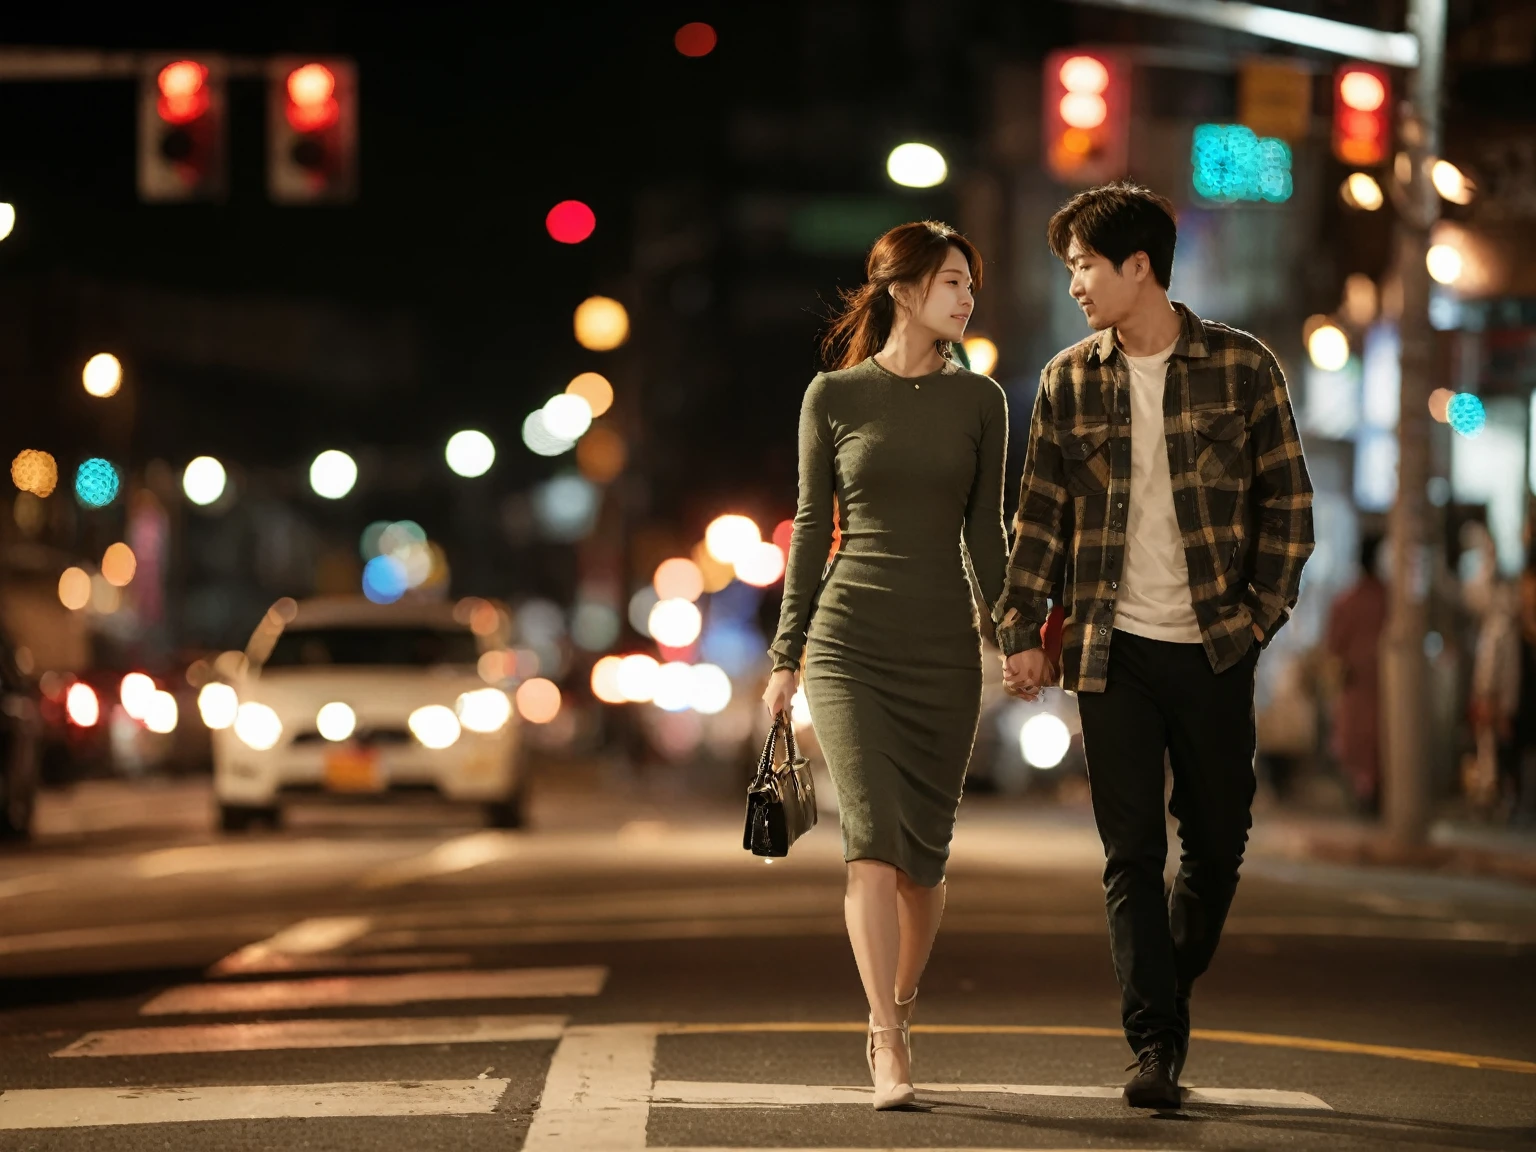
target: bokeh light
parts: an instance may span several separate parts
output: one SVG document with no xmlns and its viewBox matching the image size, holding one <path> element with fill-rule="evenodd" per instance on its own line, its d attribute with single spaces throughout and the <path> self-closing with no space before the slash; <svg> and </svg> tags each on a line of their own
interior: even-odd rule
<svg viewBox="0 0 1536 1152">
<path fill-rule="evenodd" d="M 82 682 L 77 682 L 70 685 L 65 698 L 67 717 L 78 727 L 87 728 L 95 726 L 100 718 L 100 704 L 96 693 L 89 685 Z"/>
<path fill-rule="evenodd" d="M 1339 92 L 1344 103 L 1349 107 L 1359 111 L 1372 112 L 1380 108 L 1386 99 L 1385 86 L 1379 77 L 1367 71 L 1352 70 L 1343 75 L 1339 81 Z"/>
<path fill-rule="evenodd" d="M 111 615 L 118 610 L 122 602 L 122 595 L 120 589 L 108 581 L 99 573 L 91 577 L 90 609 L 100 615 Z"/>
<path fill-rule="evenodd" d="M 705 546 L 710 555 L 721 564 L 734 564 L 738 558 L 757 545 L 761 540 L 760 530 L 752 519 L 743 515 L 727 514 L 716 518 L 706 527 Z"/>
<path fill-rule="evenodd" d="M 543 409 L 529 413 L 522 426 L 522 436 L 524 443 L 530 450 L 539 455 L 549 457 L 560 455 L 570 450 L 574 442 L 557 436 L 546 426 Z"/>
<path fill-rule="evenodd" d="M 692 666 L 689 687 L 689 705 L 694 711 L 708 715 L 718 714 L 729 705 L 732 695 L 732 687 L 730 679 L 723 669 L 713 664 L 704 663 Z"/>
<path fill-rule="evenodd" d="M 153 679 L 146 674 L 139 672 L 131 672 L 123 677 L 119 686 L 119 699 L 125 712 L 130 718 L 142 721 L 146 716 L 150 701 L 158 689 Z"/>
<path fill-rule="evenodd" d="M 1445 160 L 1436 160 L 1431 169 L 1431 182 L 1439 195 L 1447 201 L 1460 205 L 1470 204 L 1475 194 L 1475 186 L 1455 164 Z"/>
<path fill-rule="evenodd" d="M 575 245 L 590 237 L 595 229 L 596 219 L 593 210 L 586 204 L 578 200 L 564 200 L 553 206 L 546 216 L 546 228 L 551 238 L 561 243 Z"/>
<path fill-rule="evenodd" d="M 1108 106 L 1103 96 L 1095 92 L 1069 92 L 1059 100 L 1058 110 L 1062 120 L 1071 127 L 1083 130 L 1093 129 L 1104 123 L 1108 115 Z"/>
<path fill-rule="evenodd" d="M 704 591 L 704 579 L 698 565 L 688 558 L 676 557 L 663 561 L 657 568 L 653 576 L 652 585 L 659 599 L 680 599 L 692 602 L 697 601 Z"/>
<path fill-rule="evenodd" d="M 674 37 L 674 45 L 677 51 L 686 57 L 699 58 L 711 54 L 717 43 L 717 33 L 711 25 L 701 22 L 690 22 L 679 28 Z"/>
<path fill-rule="evenodd" d="M 590 652 L 604 651 L 618 639 L 622 623 L 618 613 L 610 604 L 597 601 L 587 600 L 578 603 L 573 611 L 570 630 L 572 639 L 578 647 Z"/>
<path fill-rule="evenodd" d="M 1447 420 L 1453 431 L 1467 438 L 1477 437 L 1483 430 L 1486 423 L 1486 412 L 1483 402 L 1476 394 L 1461 392 L 1454 395 L 1447 404 Z"/>
<path fill-rule="evenodd" d="M 1314 365 L 1323 371 L 1339 371 L 1348 363 L 1350 352 L 1348 338 L 1341 329 L 1329 322 L 1323 322 L 1314 327 L 1306 341 L 1309 355 Z"/>
<path fill-rule="evenodd" d="M 1027 720 L 1020 729 L 1019 739 L 1020 749 L 1025 761 L 1035 768 L 1046 769 L 1054 768 L 1061 763 L 1070 747 L 1071 735 L 1065 723 L 1053 713 L 1040 713 Z"/>
<path fill-rule="evenodd" d="M 1068 57 L 1061 65 L 1058 71 L 1058 78 L 1062 86 L 1069 92 L 1095 94 L 1103 93 L 1109 85 L 1109 73 L 1104 63 L 1095 57 L 1084 55 Z"/>
<path fill-rule="evenodd" d="M 1250 201 L 1285 202 L 1293 193 L 1292 155 L 1289 145 L 1275 137 L 1259 137 L 1247 126 L 1239 124 L 1199 124 L 1194 130 L 1191 156 L 1193 188 L 1199 196 L 1218 201 Z"/>
<path fill-rule="evenodd" d="M 612 385 L 607 378 L 596 372 L 589 371 L 580 373 L 570 381 L 565 390 L 569 394 L 580 397 L 587 402 L 593 419 L 602 415 L 611 407 L 614 393 Z"/>
<path fill-rule="evenodd" d="M 82 462 L 77 469 L 74 486 L 76 497 L 82 505 L 93 508 L 101 508 L 111 504 L 119 492 L 120 481 L 116 468 L 107 460 L 94 456 Z"/>
<path fill-rule="evenodd" d="M 630 598 L 627 608 L 627 617 L 631 625 L 639 634 L 650 637 L 649 615 L 660 599 L 651 584 L 636 590 Z"/>
<path fill-rule="evenodd" d="M 992 340 L 983 336 L 973 336 L 965 339 L 963 345 L 972 370 L 983 375 L 990 375 L 996 365 L 998 357 L 998 348 Z"/>
<path fill-rule="evenodd" d="M 16 488 L 45 499 L 56 489 L 58 478 L 57 464 L 52 455 L 42 450 L 24 449 L 14 459 L 11 466 L 11 476 Z"/>
<path fill-rule="evenodd" d="M 1364 172 L 1354 172 L 1347 177 L 1340 187 L 1340 194 L 1345 204 L 1351 207 L 1366 211 L 1374 212 L 1382 207 L 1385 199 L 1382 189 L 1374 177 Z"/>
<path fill-rule="evenodd" d="M 1440 423 L 1449 423 L 1449 405 L 1456 393 L 1450 389 L 1442 387 L 1433 390 L 1428 399 L 1428 406 L 1432 419 Z"/>
<path fill-rule="evenodd" d="M 179 721 L 179 710 L 175 697 L 169 692 L 162 690 L 155 690 L 148 699 L 142 721 L 150 732 L 163 735 L 174 732 Z"/>
<path fill-rule="evenodd" d="M 237 693 L 230 685 L 220 682 L 211 682 L 201 687 L 197 700 L 200 715 L 206 727 L 212 730 L 222 730 L 228 728 L 234 723 L 239 704 Z"/>
<path fill-rule="evenodd" d="M 534 724 L 547 724 L 558 716 L 562 703 L 560 690 L 554 682 L 546 678 L 536 677 L 523 682 L 516 690 L 516 706 L 520 718 Z"/>
<path fill-rule="evenodd" d="M 7 238 L 13 231 L 16 220 L 16 212 L 14 206 L 8 202 L 0 202 L 0 240 Z"/>
<path fill-rule="evenodd" d="M 754 587 L 766 587 L 778 581 L 784 573 L 786 558 L 778 546 L 770 541 L 760 541 L 737 556 L 734 567 L 737 579 Z"/>
<path fill-rule="evenodd" d="M 592 422 L 593 412 L 584 397 L 567 392 L 558 394 L 550 398 L 542 409 L 544 426 L 556 438 L 573 442 L 585 434 Z"/>
<path fill-rule="evenodd" d="M 627 698 L 620 686 L 620 670 L 623 659 L 614 655 L 606 655 L 595 662 L 591 672 L 590 683 L 593 694 L 599 701 L 610 704 L 619 704 L 627 702 Z"/>
<path fill-rule="evenodd" d="M 496 732 L 506 725 L 512 714 L 512 702 L 500 688 L 489 687 L 464 693 L 457 698 L 455 710 L 462 726 L 469 731 L 485 734 Z"/>
<path fill-rule="evenodd" d="M 327 703 L 320 708 L 316 717 L 316 729 L 326 741 L 339 742 L 349 739 L 355 731 L 357 720 L 354 710 L 344 702 L 334 701 Z"/>
<path fill-rule="evenodd" d="M 85 608 L 90 601 L 91 589 L 90 576 L 80 567 L 69 567 L 61 574 L 58 584 L 58 594 L 61 604 L 71 610 L 80 610 Z"/>
<path fill-rule="evenodd" d="M 732 583 L 735 578 L 735 571 L 733 565 L 715 559 L 710 553 L 705 543 L 701 542 L 691 551 L 691 557 L 698 566 L 704 578 L 704 592 L 713 594 L 722 590 Z"/>
<path fill-rule="evenodd" d="M 778 546 L 787 556 L 793 540 L 794 519 L 786 519 L 779 522 L 774 528 L 771 538 L 774 544 Z"/>
<path fill-rule="evenodd" d="M 198 506 L 206 506 L 214 503 L 223 495 L 227 481 L 226 471 L 221 462 L 211 456 L 199 456 L 189 462 L 183 473 L 182 486 L 187 499 Z"/>
<path fill-rule="evenodd" d="M 641 652 L 622 657 L 618 668 L 616 679 L 618 689 L 626 701 L 638 703 L 648 702 L 654 694 L 656 677 L 660 664 L 652 657 Z"/>
<path fill-rule="evenodd" d="M 369 560 L 364 567 L 362 578 L 362 591 L 366 598 L 375 603 L 386 604 L 399 600 L 409 586 L 408 574 L 404 564 L 395 555 L 381 555 Z"/>
<path fill-rule="evenodd" d="M 241 741 L 254 750 L 261 751 L 269 750 L 280 741 L 283 730 L 281 721 L 276 712 L 268 705 L 257 702 L 248 701 L 238 705 L 233 725 L 234 732 Z"/>
<path fill-rule="evenodd" d="M 1434 244 L 1426 252 L 1426 265 L 1430 275 L 1437 283 L 1450 286 L 1460 279 L 1464 268 L 1464 260 L 1459 250 L 1448 244 Z"/>
<path fill-rule="evenodd" d="M 669 648 L 684 648 L 694 643 L 698 638 L 702 629 L 702 615 L 696 605 L 685 599 L 661 599 L 652 607 L 648 616 L 648 634 L 659 643 Z"/>
<path fill-rule="evenodd" d="M 445 458 L 450 469 L 460 477 L 473 478 L 484 475 L 494 464 L 496 452 L 494 444 L 485 433 L 470 429 L 457 432 L 449 438 L 445 451 Z"/>
<path fill-rule="evenodd" d="M 309 469 L 309 479 L 312 490 L 318 495 L 327 499 L 341 499 L 351 492 L 357 480 L 358 468 L 353 458 L 343 451 L 331 449 L 323 451 L 316 456 Z"/>
<path fill-rule="evenodd" d="M 102 576 L 115 587 L 126 587 L 133 580 L 137 567 L 137 558 L 129 545 L 123 542 L 115 542 L 106 549 L 100 566 Z"/>
<path fill-rule="evenodd" d="M 661 665 L 657 671 L 652 701 L 655 706 L 669 712 L 681 712 L 689 709 L 691 700 L 692 666 L 686 662 L 670 661 Z"/>
<path fill-rule="evenodd" d="M 117 357 L 109 353 L 98 353 L 89 358 L 82 371 L 82 382 L 85 389 L 90 395 L 100 398 L 110 397 L 119 390 L 122 380 L 123 372 L 121 364 Z"/>
<path fill-rule="evenodd" d="M 592 351 L 608 351 L 625 344 L 629 334 L 629 319 L 627 311 L 619 301 L 603 296 L 593 296 L 583 301 L 577 308 L 574 315 L 574 330 L 577 341 L 585 348 Z"/>
<path fill-rule="evenodd" d="M 944 181 L 947 175 L 947 164 L 942 154 L 931 146 L 923 143 L 909 142 L 896 146 L 889 155 L 887 161 L 887 172 L 891 180 L 902 187 L 927 188 L 936 186 Z"/>
<path fill-rule="evenodd" d="M 532 507 L 541 529 L 546 537 L 561 542 L 572 542 L 585 538 L 591 531 L 595 523 L 600 501 L 600 492 L 591 481 L 580 475 L 561 474 L 538 486 L 532 494 Z"/>
<path fill-rule="evenodd" d="M 407 720 L 407 726 L 421 744 L 430 750 L 441 750 L 452 746 L 461 736 L 461 727 L 455 713 L 444 705 L 427 705 L 412 711 Z"/>
<path fill-rule="evenodd" d="M 597 425 L 581 438 L 576 447 L 576 459 L 578 467 L 584 477 L 597 484 L 607 484 L 621 474 L 627 463 L 627 451 L 623 438 L 614 430 L 604 425 Z"/>
</svg>

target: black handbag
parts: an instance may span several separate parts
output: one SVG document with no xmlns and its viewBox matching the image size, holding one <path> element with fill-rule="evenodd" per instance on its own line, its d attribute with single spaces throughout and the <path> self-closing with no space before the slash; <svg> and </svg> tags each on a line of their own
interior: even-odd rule
<svg viewBox="0 0 1536 1152">
<path fill-rule="evenodd" d="M 781 715 L 776 717 L 764 747 L 755 777 L 748 790 L 743 847 L 759 857 L 785 857 L 792 843 L 817 823 L 817 809 L 809 762 L 797 754 L 790 719 Z M 783 730 L 784 760 L 776 765 L 775 752 L 781 725 Z"/>
</svg>

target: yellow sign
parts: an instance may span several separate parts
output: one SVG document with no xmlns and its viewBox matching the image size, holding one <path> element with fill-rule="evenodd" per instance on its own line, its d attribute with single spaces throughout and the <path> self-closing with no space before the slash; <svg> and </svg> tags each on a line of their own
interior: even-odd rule
<svg viewBox="0 0 1536 1152">
<path fill-rule="evenodd" d="M 1304 66 L 1292 61 L 1267 58 L 1256 58 L 1243 62 L 1239 78 L 1239 121 L 1261 137 L 1277 137 L 1294 145 L 1308 136 L 1312 116 L 1313 86 L 1311 72 Z"/>
</svg>

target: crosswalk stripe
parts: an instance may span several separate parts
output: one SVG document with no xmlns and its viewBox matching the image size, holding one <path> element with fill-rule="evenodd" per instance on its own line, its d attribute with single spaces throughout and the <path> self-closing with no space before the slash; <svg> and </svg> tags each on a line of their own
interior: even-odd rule
<svg viewBox="0 0 1536 1152">
<path fill-rule="evenodd" d="M 608 971 L 602 965 L 573 967 L 490 970 L 468 970 L 221 984 L 198 984 L 175 987 L 156 996 L 139 1010 L 142 1015 L 213 1014 L 354 1006 L 390 1006 L 423 1001 L 591 996 L 601 993 Z"/>
<path fill-rule="evenodd" d="M 567 1018 L 559 1015 L 513 1015 L 503 1016 L 421 1017 L 353 1019 L 305 1019 L 268 1022 L 136 1028 L 93 1031 L 51 1054 L 56 1057 L 100 1057 L 198 1053 L 422 1045 L 445 1043 L 478 1043 L 559 1039 Z"/>
<path fill-rule="evenodd" d="M 863 1087 L 823 1086 L 765 1083 L 659 1081 L 652 1088 L 652 1103 L 657 1106 L 708 1108 L 732 1107 L 743 1108 L 854 1104 L 870 1107 L 872 1089 Z M 1185 1104 L 1210 1104 L 1245 1107 L 1332 1110 L 1326 1102 L 1308 1093 L 1266 1089 L 1187 1088 L 1184 1093 Z M 977 1094 L 1063 1097 L 1120 1100 L 1123 1090 L 1117 1086 L 1096 1086 L 928 1083 L 915 1085 L 919 1092 L 938 1094 Z"/>
<path fill-rule="evenodd" d="M 71 1128 L 204 1121 L 329 1117 L 405 1116 L 484 1114 L 493 1112 L 510 1079 L 359 1082 L 255 1086 L 74 1088 L 9 1090 L 0 1095 L 0 1130 Z"/>
<path fill-rule="evenodd" d="M 364 936 L 372 926 L 372 919 L 361 916 L 309 918 L 287 926 L 266 939 L 243 947 L 220 960 L 211 971 L 232 973 L 261 970 L 262 965 L 281 961 L 285 957 L 310 956 L 334 951 Z"/>
<path fill-rule="evenodd" d="M 557 1048 L 549 1068 L 539 1104 L 532 1119 L 522 1152 L 643 1152 L 646 1146 L 657 1029 L 654 1025 L 609 1025 L 569 1029 Z"/>
</svg>

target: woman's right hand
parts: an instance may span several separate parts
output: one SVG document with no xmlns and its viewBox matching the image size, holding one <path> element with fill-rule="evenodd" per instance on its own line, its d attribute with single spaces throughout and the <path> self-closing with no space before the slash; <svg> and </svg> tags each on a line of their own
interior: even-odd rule
<svg viewBox="0 0 1536 1152">
<path fill-rule="evenodd" d="M 794 669 L 781 668 L 772 673 L 762 697 L 771 719 L 782 713 L 787 719 L 791 712 L 791 701 L 797 686 L 797 673 Z"/>
</svg>

